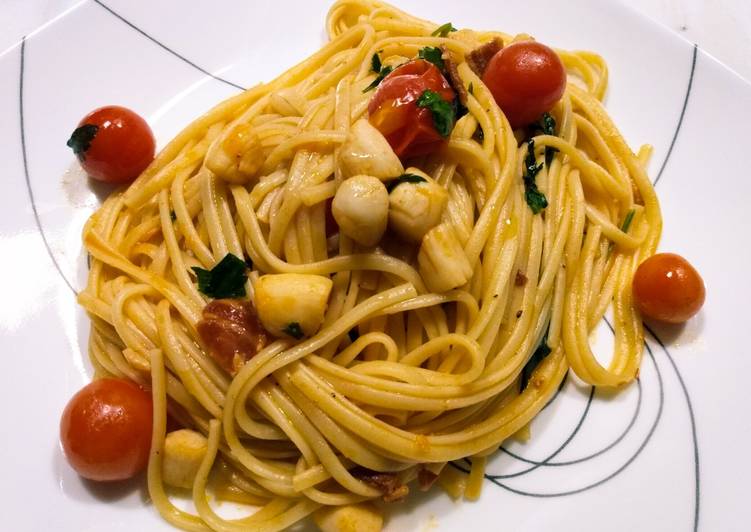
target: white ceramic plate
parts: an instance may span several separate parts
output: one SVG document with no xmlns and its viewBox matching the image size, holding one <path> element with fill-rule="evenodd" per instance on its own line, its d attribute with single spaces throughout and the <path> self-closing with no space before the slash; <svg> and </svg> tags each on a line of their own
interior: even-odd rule
<svg viewBox="0 0 751 532">
<path fill-rule="evenodd" d="M 563 48 L 590 49 L 601 53 L 610 64 L 612 81 L 606 104 L 631 146 L 654 143 L 655 154 L 650 167 L 664 209 L 665 227 L 661 248 L 687 256 L 704 276 L 708 295 L 703 312 L 684 328 L 650 333 L 640 380 L 622 393 L 610 396 L 568 380 L 559 397 L 532 423 L 533 439 L 527 444 L 509 443 L 491 460 L 482 498 L 478 503 L 453 502 L 438 489 L 395 507 L 387 530 L 517 530 L 522 531 L 747 530 L 751 512 L 746 495 L 750 470 L 746 456 L 751 443 L 749 406 L 751 364 L 744 341 L 751 287 L 746 274 L 750 258 L 746 205 L 751 195 L 751 181 L 747 175 L 748 127 L 751 122 L 751 87 L 694 46 L 617 3 L 581 0 L 524 2 L 477 1 L 468 6 L 425 0 L 402 0 L 399 7 L 424 17 L 461 26 L 531 33 L 544 42 Z M 74 292 L 84 285 L 86 267 L 79 236 L 82 225 L 107 190 L 90 186 L 64 142 L 81 116 L 99 105 L 118 103 L 140 111 L 151 123 L 161 145 L 211 105 L 243 88 L 271 78 L 317 49 L 324 40 L 323 25 L 327 2 L 288 1 L 187 3 L 175 0 L 142 3 L 108 0 L 84 2 L 0 57 L 0 149 L 5 172 L 0 184 L 0 329 L 3 337 L 0 382 L 2 529 L 15 530 L 96 530 L 169 529 L 149 505 L 141 481 L 102 489 L 81 481 L 66 464 L 58 445 L 58 418 L 68 398 L 90 378 L 86 349 L 88 321 L 75 303 Z M 596 340 L 606 348 L 609 336 L 604 328 Z"/>
</svg>

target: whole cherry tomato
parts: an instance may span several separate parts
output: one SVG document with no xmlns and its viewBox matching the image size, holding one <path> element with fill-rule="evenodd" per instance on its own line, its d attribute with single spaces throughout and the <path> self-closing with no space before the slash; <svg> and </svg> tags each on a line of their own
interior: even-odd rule
<svg viewBox="0 0 751 532">
<path fill-rule="evenodd" d="M 82 119 L 66 144 L 73 149 L 85 171 L 93 178 L 101 181 L 113 183 L 126 183 L 134 180 L 153 161 L 155 150 L 155 140 L 152 132 L 146 121 L 133 111 L 119 106 L 106 106 L 92 112 Z"/>
<path fill-rule="evenodd" d="M 679 255 L 668 253 L 661 253 L 653 256 L 644 261 L 637 269 L 633 281 L 634 303 L 643 316 L 656 320 L 669 323 L 683 323 L 697 313 L 703 305 L 705 298 L 705 287 L 702 279 L 699 274 L 688 261 Z"/>
<path fill-rule="evenodd" d="M 524 41 L 512 44 L 498 51 L 490 61 L 482 79 L 493 95 L 497 103 L 508 119 L 513 128 L 525 126 L 535 121 L 545 112 L 549 111 L 562 96 L 566 86 L 566 74 L 564 66 L 556 53 L 551 48 L 534 41 Z"/>
<path fill-rule="evenodd" d="M 386 138 L 397 156 L 404 157 L 428 154 L 436 151 L 446 139 L 436 129 L 431 109 L 417 106 L 417 101 L 426 90 L 435 91 L 444 101 L 453 102 L 455 93 L 438 68 L 428 61 L 417 59 L 408 62 L 396 68 L 383 79 L 369 103 L 369 120 Z"/>
<path fill-rule="evenodd" d="M 60 440 L 69 463 L 79 475 L 90 480 L 103 481 L 123 480 L 133 477 L 145 468 L 149 457 L 152 429 L 152 396 L 134 383 L 125 379 L 103 378 L 90 383 L 73 396 L 63 412 L 60 427 Z"/>
</svg>

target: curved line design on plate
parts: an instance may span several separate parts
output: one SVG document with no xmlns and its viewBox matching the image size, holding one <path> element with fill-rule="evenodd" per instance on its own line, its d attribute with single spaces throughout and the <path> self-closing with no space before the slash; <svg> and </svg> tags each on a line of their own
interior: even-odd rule
<svg viewBox="0 0 751 532">
<path fill-rule="evenodd" d="M 494 475 L 486 474 L 485 478 L 500 487 L 517 494 L 531 497 L 546 498 L 558 497 L 572 495 L 580 493 L 601 485 L 615 477 L 628 467 L 634 461 L 647 445 L 651 438 L 662 416 L 664 401 L 664 385 L 661 372 L 649 345 L 645 342 L 646 347 L 649 355 L 657 374 L 659 387 L 659 401 L 658 410 L 654 420 L 647 434 L 642 442 L 631 457 L 613 472 L 609 474 L 602 479 L 582 487 L 566 491 L 549 493 L 533 492 L 516 489 L 501 482 L 503 475 Z M 553 455 L 557 454 L 563 450 L 570 442 L 575 434 L 582 425 L 588 411 L 587 409 L 575 431 Z M 469 471 L 463 467 L 452 462 L 452 465 L 463 472 L 468 473 Z M 544 463 L 534 467 L 547 466 Z M 535 468 L 527 470 L 530 471 Z"/>
<path fill-rule="evenodd" d="M 537 461 L 526 458 L 511 451 L 502 446 L 500 450 L 506 454 L 522 462 L 539 466 L 545 466 L 554 467 L 571 465 L 586 461 L 601 455 L 610 450 L 623 440 L 633 427 L 637 419 L 641 409 L 642 399 L 642 387 L 641 382 L 638 378 L 636 381 L 638 389 L 637 402 L 632 416 L 627 426 L 617 438 L 605 447 L 595 452 L 580 458 L 563 461 L 550 461 L 559 451 L 557 451 L 541 461 Z"/>
<path fill-rule="evenodd" d="M 202 73 L 218 81 L 226 84 L 242 91 L 246 90 L 245 88 L 221 77 L 215 75 L 189 60 L 189 59 L 175 51 L 144 31 L 99 0 L 92 0 L 97 4 L 131 28 L 139 33 L 163 49 Z"/>
<path fill-rule="evenodd" d="M 700 511 L 700 466 L 698 440 L 695 416 L 689 392 L 685 382 L 672 356 L 663 342 L 655 332 L 650 327 L 645 324 L 645 328 L 660 346 L 667 357 L 681 386 L 688 410 L 690 420 L 693 446 L 694 461 L 695 493 L 694 523 L 693 532 L 698 530 Z"/>
<path fill-rule="evenodd" d="M 667 153 L 656 178 L 652 186 L 656 186 L 661 178 L 669 159 L 671 155 L 683 122 L 692 88 L 695 73 L 698 51 L 698 45 L 694 43 L 693 47 L 691 67 L 687 88 L 678 122 Z"/>
<path fill-rule="evenodd" d="M 637 379 L 639 387 L 639 398 L 636 411 L 625 432 L 614 442 L 605 448 L 584 458 L 565 462 L 549 463 L 548 460 L 562 451 L 571 441 L 583 424 L 588 412 L 594 388 L 591 390 L 587 406 L 574 431 L 555 452 L 551 453 L 545 460 L 538 462 L 519 457 L 507 451 L 506 453 L 522 461 L 533 464 L 535 466 L 516 474 L 502 475 L 485 474 L 485 478 L 494 484 L 506 490 L 519 495 L 541 498 L 549 498 L 567 496 L 584 492 L 603 484 L 620 474 L 639 456 L 651 439 L 661 419 L 664 405 L 664 384 L 662 373 L 649 344 L 645 340 L 644 344 L 657 374 L 659 389 L 659 402 L 657 414 L 645 438 L 630 458 L 613 472 L 600 480 L 580 488 L 561 492 L 549 493 L 532 492 L 516 489 L 501 482 L 502 479 L 519 476 L 540 467 L 548 467 L 570 465 L 584 462 L 605 452 L 616 445 L 629 431 L 633 425 L 640 409 L 641 397 L 641 381 Z M 665 354 L 681 386 L 688 410 L 691 427 L 694 461 L 695 490 L 694 501 L 693 531 L 698 532 L 700 501 L 700 477 L 699 456 L 696 423 L 693 408 L 687 387 L 675 362 L 666 346 L 653 330 L 645 325 L 646 329 L 659 345 Z M 452 461 L 451 465 L 462 472 L 469 473 L 469 469 Z M 612 326 L 605 320 L 611 330 Z M 471 463 L 465 458 L 465 463 Z"/>
<path fill-rule="evenodd" d="M 20 129 L 22 153 L 23 164 L 26 187 L 34 218 L 37 228 L 47 252 L 61 278 L 73 293 L 75 295 L 78 293 L 64 274 L 61 267 L 53 253 L 42 226 L 35 199 L 29 175 L 26 142 L 24 115 L 24 82 L 26 35 L 21 39 L 20 54 L 19 89 L 19 109 Z"/>
</svg>

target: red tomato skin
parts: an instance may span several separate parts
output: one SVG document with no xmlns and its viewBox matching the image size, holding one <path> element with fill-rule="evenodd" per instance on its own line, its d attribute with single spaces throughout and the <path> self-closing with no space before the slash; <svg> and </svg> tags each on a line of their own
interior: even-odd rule
<svg viewBox="0 0 751 532">
<path fill-rule="evenodd" d="M 106 106 L 94 110 L 82 119 L 78 126 L 95 125 L 98 129 L 88 149 L 79 159 L 84 170 L 94 179 L 111 183 L 127 183 L 133 181 L 154 160 L 155 148 L 155 140 L 151 129 L 146 121 L 133 111 L 121 106 Z"/>
<path fill-rule="evenodd" d="M 60 427 L 60 440 L 68 462 L 81 477 L 97 481 L 116 481 L 131 478 L 145 469 L 149 457 L 152 429 L 152 402 L 150 394 L 133 382 L 121 379 L 103 378 L 90 383 L 73 396 L 63 412 Z"/>
<path fill-rule="evenodd" d="M 543 44 L 533 41 L 525 41 L 512 44 L 498 51 L 490 61 L 482 79 L 493 95 L 497 103 L 508 119 L 513 128 L 523 127 L 539 119 L 542 114 L 550 110 L 556 102 L 560 100 L 566 88 L 566 71 L 558 55 L 550 48 Z"/>
<path fill-rule="evenodd" d="M 685 322 L 699 311 L 705 300 L 706 291 L 702 278 L 689 262 L 681 256 L 670 253 L 660 253 L 649 258 L 640 264 L 635 273 L 632 286 L 635 306 L 644 317 L 667 323 L 677 324 Z"/>
<path fill-rule="evenodd" d="M 455 98 L 455 93 L 438 68 L 430 62 L 420 59 L 416 59 L 399 66 L 382 80 L 370 101 L 368 108 L 370 121 L 386 138 L 397 156 L 406 158 L 413 156 L 430 154 L 438 150 L 446 140 L 435 129 L 431 111 L 426 108 L 419 108 L 416 102 L 425 90 L 431 90 L 438 93 L 444 100 L 451 101 Z"/>
</svg>

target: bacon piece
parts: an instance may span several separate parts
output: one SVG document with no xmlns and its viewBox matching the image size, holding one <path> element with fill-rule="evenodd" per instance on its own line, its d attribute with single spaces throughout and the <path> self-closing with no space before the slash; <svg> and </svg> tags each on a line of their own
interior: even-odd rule
<svg viewBox="0 0 751 532">
<path fill-rule="evenodd" d="M 528 280 L 526 276 L 521 270 L 517 270 L 515 278 L 515 285 L 518 286 L 525 286 Z"/>
<path fill-rule="evenodd" d="M 197 325 L 198 332 L 209 353 L 223 369 L 232 375 L 236 374 L 243 365 L 271 341 L 270 337 L 261 324 L 250 302 L 231 299 L 218 299 L 211 302 L 202 311 L 203 318 Z"/>
<path fill-rule="evenodd" d="M 428 491 L 433 485 L 438 478 L 438 475 L 421 466 L 418 472 L 417 479 L 419 487 L 421 491 Z"/>
<path fill-rule="evenodd" d="M 467 105 L 468 93 L 462 82 L 462 80 L 458 72 L 457 63 L 452 60 L 451 53 L 447 50 L 445 46 L 441 46 L 442 55 L 441 57 L 444 63 L 446 73 L 450 84 L 457 94 L 458 99 L 461 104 L 466 107 Z"/>
<path fill-rule="evenodd" d="M 409 494 L 409 487 L 403 484 L 396 473 L 386 472 L 378 472 L 362 467 L 358 467 L 351 471 L 354 477 L 359 479 L 368 484 L 382 493 L 384 502 L 395 502 L 403 499 Z"/>
<path fill-rule="evenodd" d="M 496 38 L 491 41 L 486 43 L 466 55 L 465 59 L 469 67 L 480 77 L 483 75 L 490 61 L 495 54 L 503 48 L 503 42 L 500 38 Z"/>
</svg>

